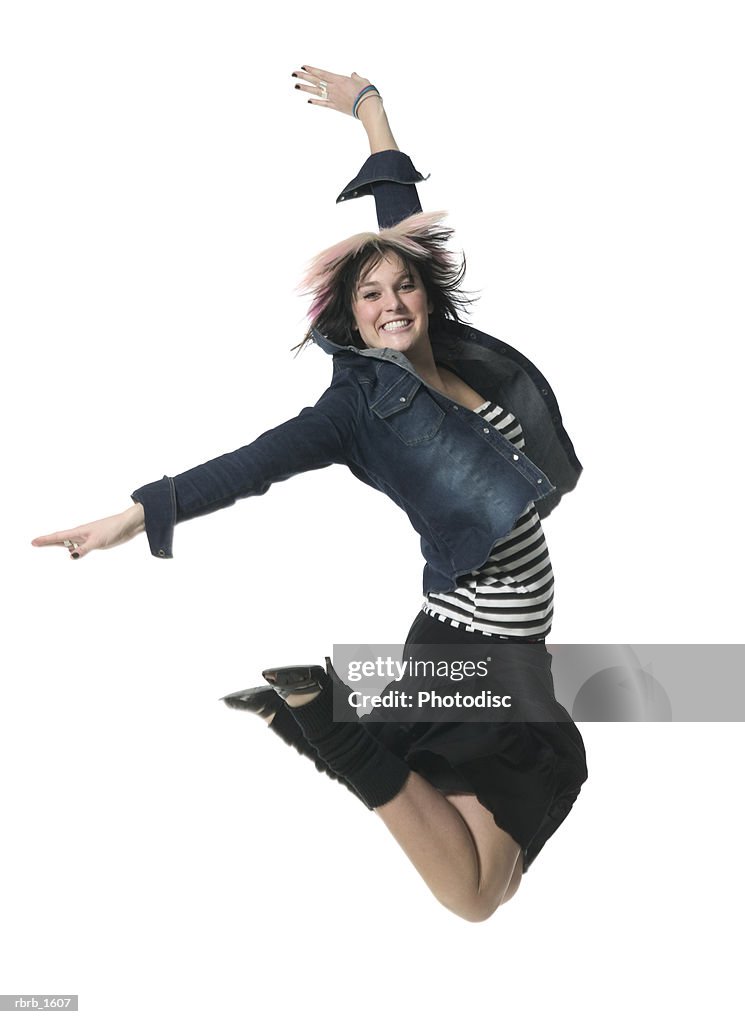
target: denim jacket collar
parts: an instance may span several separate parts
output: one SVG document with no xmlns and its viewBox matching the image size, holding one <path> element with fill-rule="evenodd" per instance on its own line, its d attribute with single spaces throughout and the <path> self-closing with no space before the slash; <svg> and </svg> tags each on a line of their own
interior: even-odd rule
<svg viewBox="0 0 745 1024">
<path fill-rule="evenodd" d="M 484 369 L 490 369 L 493 384 L 502 385 L 515 381 L 516 376 L 525 375 L 532 382 L 550 411 L 553 425 L 561 424 L 561 419 L 557 401 L 546 379 L 538 368 L 522 353 L 508 344 L 467 324 L 448 320 L 432 318 L 430 322 L 431 345 L 436 362 L 448 364 L 477 390 L 486 383 L 481 375 Z M 381 360 L 400 366 L 403 370 L 411 374 L 432 391 L 442 394 L 419 375 L 404 353 L 390 348 L 358 348 L 352 345 L 345 346 L 335 343 L 314 328 L 311 332 L 312 341 L 333 357 L 348 355 L 366 359 Z M 469 382 L 469 364 L 479 367 L 480 372 Z"/>
</svg>

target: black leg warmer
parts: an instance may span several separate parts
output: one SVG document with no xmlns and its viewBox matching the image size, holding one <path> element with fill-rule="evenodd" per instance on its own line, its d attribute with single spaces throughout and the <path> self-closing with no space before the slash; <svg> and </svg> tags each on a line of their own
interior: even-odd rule
<svg viewBox="0 0 745 1024">
<path fill-rule="evenodd" d="M 269 728 L 282 738 L 288 745 L 294 748 L 297 752 L 313 761 L 317 770 L 323 772 L 343 785 L 362 801 L 361 796 L 349 781 L 331 769 L 305 737 L 300 726 L 296 721 L 290 709 L 283 703 L 274 716 Z"/>
<path fill-rule="evenodd" d="M 298 708 L 288 708 L 309 743 L 313 746 L 327 766 L 353 786 L 367 807 L 371 810 L 391 801 L 402 789 L 410 772 L 406 763 L 385 747 L 359 723 L 335 722 L 333 718 L 333 683 L 327 674 L 322 686 L 322 691 L 311 701 Z"/>
</svg>

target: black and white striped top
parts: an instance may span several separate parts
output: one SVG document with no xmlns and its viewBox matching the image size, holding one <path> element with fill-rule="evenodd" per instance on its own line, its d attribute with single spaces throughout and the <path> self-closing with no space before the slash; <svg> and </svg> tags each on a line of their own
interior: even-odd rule
<svg viewBox="0 0 745 1024">
<path fill-rule="evenodd" d="M 485 565 L 458 578 L 456 589 L 448 593 L 429 593 L 422 607 L 422 611 L 454 626 L 507 639 L 514 637 L 537 639 L 546 636 L 551 627 L 553 604 L 554 578 L 546 543 L 538 513 L 531 502 L 516 522 L 512 532 L 495 544 Z M 490 400 L 473 410 L 486 419 L 518 449 L 524 449 L 525 444 L 521 426 L 515 416 Z"/>
</svg>

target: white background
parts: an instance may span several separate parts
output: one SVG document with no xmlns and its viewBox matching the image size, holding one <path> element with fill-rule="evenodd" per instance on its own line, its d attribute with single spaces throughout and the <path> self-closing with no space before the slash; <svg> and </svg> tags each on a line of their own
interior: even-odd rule
<svg viewBox="0 0 745 1024">
<path fill-rule="evenodd" d="M 360 124 L 305 103 L 289 74 L 303 63 L 369 76 L 381 89 L 398 142 L 430 180 L 419 187 L 425 209 L 446 209 L 469 264 L 468 287 L 483 290 L 472 322 L 533 358 L 551 382 L 586 472 L 545 525 L 557 580 L 553 643 L 727 643 L 742 640 L 739 541 L 742 243 L 741 38 L 734 3 L 391 4 L 101 3 L 4 2 L 0 19 L 2 238 L 4 655 L 1 710 L 0 992 L 80 993 L 81 1021 L 234 1021 L 290 1016 L 303 1021 L 482 1018 L 509 1020 L 731 1019 L 739 968 L 725 926 L 742 898 L 739 800 L 743 725 L 583 725 L 591 776 L 570 816 L 531 868 L 514 900 L 483 925 L 468 924 L 440 908 L 379 820 L 248 716 L 226 710 L 219 696 L 260 682 L 265 665 L 321 660 L 335 642 L 401 643 L 422 600 L 419 544 L 403 513 L 338 466 L 273 486 L 268 495 L 177 527 L 173 561 L 151 558 L 144 537 L 73 563 L 61 549 L 32 549 L 30 538 L 123 510 L 133 488 L 239 447 L 316 400 L 330 380 L 330 358 L 318 350 L 291 357 L 304 331 L 304 301 L 293 290 L 309 257 L 329 243 L 375 224 L 372 199 L 333 204 L 368 152 Z"/>
</svg>

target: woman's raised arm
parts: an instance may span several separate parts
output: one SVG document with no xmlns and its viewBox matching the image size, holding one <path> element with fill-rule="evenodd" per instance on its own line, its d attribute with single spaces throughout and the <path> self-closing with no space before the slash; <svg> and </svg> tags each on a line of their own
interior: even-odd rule
<svg viewBox="0 0 745 1024">
<path fill-rule="evenodd" d="M 392 134 L 382 99 L 368 79 L 354 73 L 350 76 L 340 75 L 308 65 L 292 74 L 301 80 L 295 87 L 309 95 L 309 103 L 337 111 L 351 116 L 356 105 L 357 115 L 367 134 L 371 154 L 353 180 L 346 186 L 338 197 L 337 202 L 368 195 L 374 196 L 379 228 L 387 228 L 422 210 L 415 183 L 425 179 L 414 166 L 409 156 L 400 151 Z"/>
</svg>

